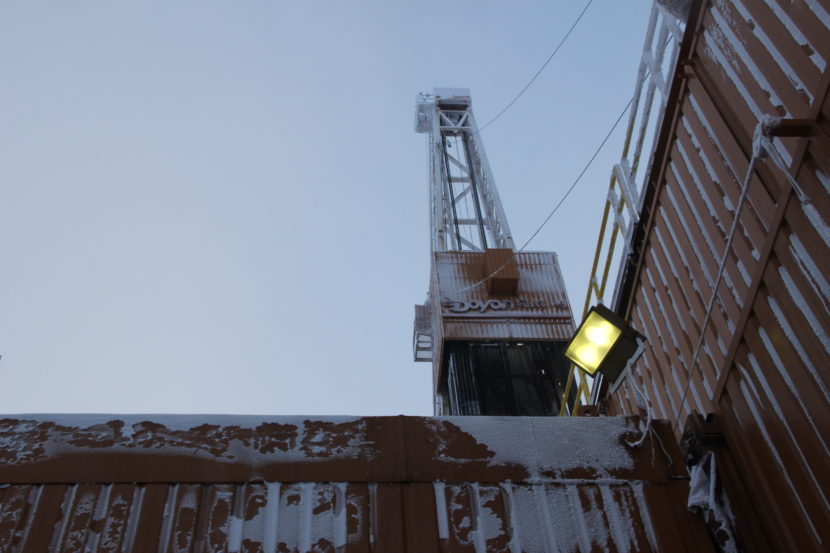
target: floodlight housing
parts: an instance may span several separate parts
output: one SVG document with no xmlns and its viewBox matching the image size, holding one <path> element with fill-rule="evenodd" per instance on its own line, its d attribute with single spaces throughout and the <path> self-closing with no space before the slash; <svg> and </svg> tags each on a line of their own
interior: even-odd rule
<svg viewBox="0 0 830 553">
<path fill-rule="evenodd" d="M 578 367 L 592 377 L 599 371 L 610 383 L 614 383 L 638 348 L 638 339 L 644 338 L 621 317 L 603 305 L 599 304 L 590 309 L 565 351 L 565 356 Z"/>
</svg>

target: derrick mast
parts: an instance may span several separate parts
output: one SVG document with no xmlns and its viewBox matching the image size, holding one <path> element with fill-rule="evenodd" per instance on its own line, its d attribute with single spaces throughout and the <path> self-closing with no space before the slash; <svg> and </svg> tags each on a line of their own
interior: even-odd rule
<svg viewBox="0 0 830 553">
<path fill-rule="evenodd" d="M 572 316 L 556 256 L 554 252 L 517 252 L 472 112 L 469 89 L 434 88 L 433 94 L 420 94 L 416 100 L 416 132 L 428 134 L 431 274 L 427 302 L 416 307 L 413 347 L 415 361 L 433 362 L 435 412 L 439 415 L 553 415 L 559 412 L 568 366 L 562 353 L 574 330 Z"/>
</svg>

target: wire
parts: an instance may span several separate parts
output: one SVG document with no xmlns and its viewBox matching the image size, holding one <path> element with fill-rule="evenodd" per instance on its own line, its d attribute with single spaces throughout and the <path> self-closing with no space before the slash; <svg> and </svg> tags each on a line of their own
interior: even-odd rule
<svg viewBox="0 0 830 553">
<path fill-rule="evenodd" d="M 715 302 L 719 298 L 718 290 L 724 274 L 726 264 L 740 221 L 741 211 L 748 197 L 748 190 L 759 161 L 770 158 L 787 178 L 800 200 L 804 203 L 812 203 L 790 173 L 788 168 L 773 145 L 771 138 L 765 134 L 765 130 L 776 127 L 780 120 L 770 115 L 763 115 L 756 126 L 753 138 L 752 153 L 746 174 L 744 178 L 738 203 L 735 209 L 735 214 L 720 263 L 713 289 L 701 327 L 699 339 L 690 364 L 689 375 L 685 384 L 679 408 L 673 424 L 674 431 L 679 430 L 679 423 L 690 387 L 692 379 L 700 365 L 698 357 L 705 340 L 705 334 Z"/>
<path fill-rule="evenodd" d="M 505 267 L 515 258 L 517 254 L 525 250 L 530 243 L 542 230 L 562 205 L 581 180 L 609 139 L 633 103 L 633 96 L 621 112 L 614 123 L 579 174 L 571 185 L 536 230 L 514 254 L 501 266 L 481 280 L 457 291 L 462 292 L 476 287 L 487 281 L 498 273 Z"/>
<path fill-rule="evenodd" d="M 588 0 L 587 4 L 558 44 L 554 50 L 535 74 L 520 92 L 493 118 L 478 129 L 479 133 L 501 117 L 507 110 L 511 108 L 520 97 L 526 92 L 548 65 L 566 41 L 589 7 L 593 0 Z"/>
<path fill-rule="evenodd" d="M 620 114 L 615 122 L 589 160 L 570 187 L 539 227 L 528 239 L 518 251 L 523 251 L 549 221 L 571 193 L 590 167 L 597 156 L 605 145 L 616 128 L 632 104 L 633 99 L 632 97 Z"/>
</svg>

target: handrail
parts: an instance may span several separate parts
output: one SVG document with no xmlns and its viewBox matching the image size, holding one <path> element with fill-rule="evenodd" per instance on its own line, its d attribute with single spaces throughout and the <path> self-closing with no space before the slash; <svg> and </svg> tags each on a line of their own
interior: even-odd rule
<svg viewBox="0 0 830 553">
<path fill-rule="evenodd" d="M 647 151 L 651 157 L 654 139 L 664 112 L 669 80 L 665 77 L 673 73 L 685 22 L 680 20 L 655 1 L 652 8 L 635 86 L 621 159 L 612 169 L 599 233 L 582 314 L 583 320 L 593 303 L 604 303 L 607 286 L 616 261 L 616 269 L 613 273 L 615 283 L 631 239 L 631 233 L 637 221 L 647 170 L 638 181 L 638 171 L 643 152 Z M 591 382 L 583 371 L 578 371 L 575 365 L 571 365 L 560 408 L 560 416 L 572 415 L 578 406 L 589 402 Z M 577 371 L 579 380 L 573 411 L 568 412 L 568 401 Z M 659 92 L 659 98 L 655 98 L 655 92 Z M 623 239 L 617 242 L 621 234 Z"/>
</svg>

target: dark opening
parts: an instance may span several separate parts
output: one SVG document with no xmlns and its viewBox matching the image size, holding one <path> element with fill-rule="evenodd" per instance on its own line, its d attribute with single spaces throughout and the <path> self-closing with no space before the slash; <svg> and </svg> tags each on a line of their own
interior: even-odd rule
<svg viewBox="0 0 830 553">
<path fill-rule="evenodd" d="M 562 354 L 568 342 L 471 341 L 467 342 L 452 341 L 445 344 L 445 376 L 451 415 L 490 415 L 543 416 L 558 415 L 569 367 Z M 573 390 L 569 398 L 569 405 L 573 405 L 576 396 Z"/>
</svg>

